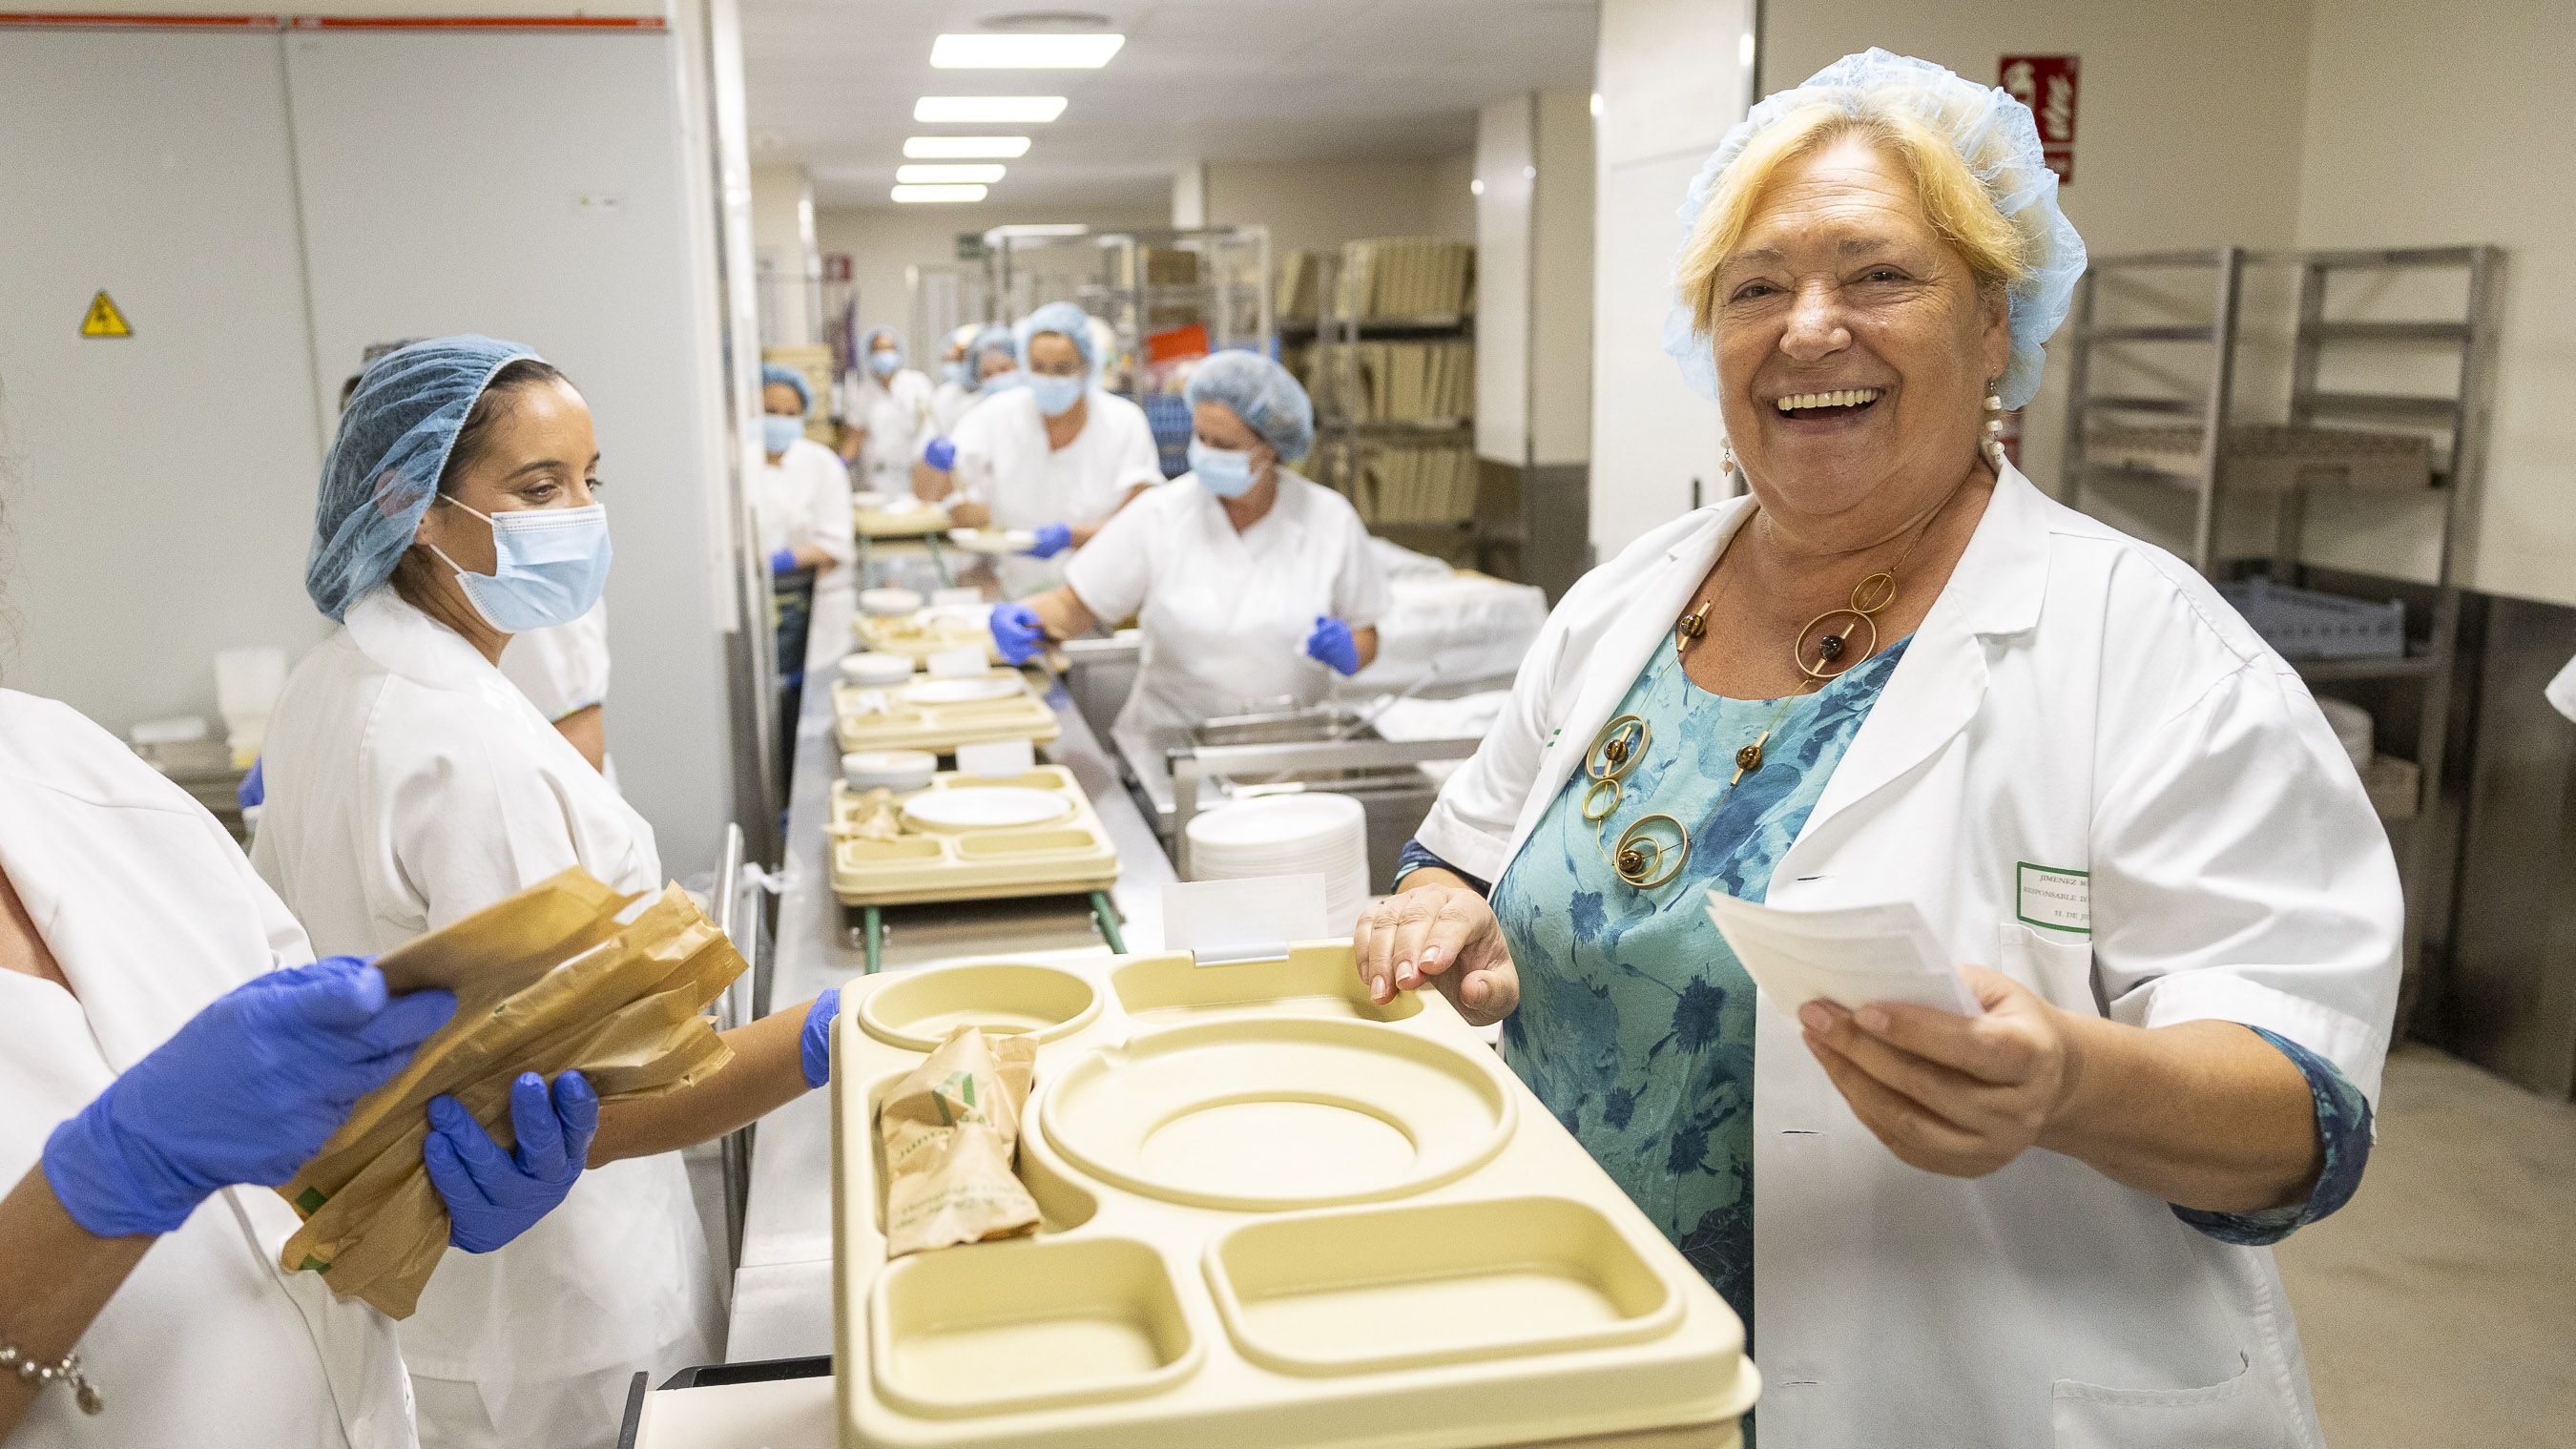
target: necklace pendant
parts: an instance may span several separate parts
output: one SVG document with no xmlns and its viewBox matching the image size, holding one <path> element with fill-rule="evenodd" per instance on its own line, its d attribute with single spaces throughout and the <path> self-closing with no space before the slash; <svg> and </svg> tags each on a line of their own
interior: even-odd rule
<svg viewBox="0 0 2576 1449">
<path fill-rule="evenodd" d="M 1735 759 L 1738 769 L 1734 780 L 1740 780 L 1743 774 L 1758 770 L 1763 762 L 1763 751 L 1761 741 L 1746 744 L 1736 752 Z"/>
<path fill-rule="evenodd" d="M 1819 641 L 1818 649 L 1821 661 L 1828 663 L 1838 660 L 1845 651 L 1846 641 L 1841 635 L 1828 634 Z"/>
</svg>

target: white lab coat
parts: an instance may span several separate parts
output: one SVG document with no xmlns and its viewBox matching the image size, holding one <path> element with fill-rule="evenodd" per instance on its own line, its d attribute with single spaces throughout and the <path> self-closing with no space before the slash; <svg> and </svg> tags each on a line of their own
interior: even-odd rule
<svg viewBox="0 0 2576 1449">
<path fill-rule="evenodd" d="M 978 400 L 975 392 L 954 381 L 943 379 L 932 391 L 928 407 L 928 425 L 923 430 L 920 442 L 925 446 L 931 437 L 949 437 L 957 423 Z"/>
<path fill-rule="evenodd" d="M 1164 481 L 1150 428 L 1139 406 L 1094 387 L 1088 392 L 1085 427 L 1062 449 L 1051 449 L 1034 393 L 1025 388 L 1011 389 L 981 401 L 960 420 L 952 436 L 957 450 L 956 473 L 961 497 L 990 505 L 995 528 L 1032 529 L 1051 523 L 1092 524 L 1109 514 L 1133 486 Z"/>
<path fill-rule="evenodd" d="M 500 660 L 501 671 L 550 722 L 558 723 L 582 711 L 605 704 L 609 686 L 610 662 L 604 599 L 583 616 L 565 624 L 514 635 Z M 614 757 L 603 757 L 601 773 L 613 788 L 618 784 Z"/>
<path fill-rule="evenodd" d="M 811 543 L 845 569 L 856 559 L 854 502 L 847 468 L 835 453 L 810 439 L 798 437 L 776 461 L 765 456 L 752 483 L 752 509 L 764 556 L 781 550 Z"/>
<path fill-rule="evenodd" d="M 36 1163 L 48 1134 L 219 995 L 260 973 L 313 959 L 303 933 L 210 814 L 111 736 L 61 703 L 0 690 L 0 862 L 73 990 L 9 970 L 0 973 L 0 1178 L 14 1185 Z M 279 1445 L 403 1449 L 416 1442 L 394 1325 L 366 1305 L 338 1303 L 317 1274 L 281 1272 L 277 1258 L 299 1219 L 271 1189 L 244 1186 L 219 1192 L 152 1248 L 80 1340 L 78 1350 L 109 1405 L 103 1417 L 81 1415 L 67 1389 L 44 1391 L 8 1441 L 10 1449 L 269 1449 Z"/>
<path fill-rule="evenodd" d="M 2383 832 L 2348 761 L 2299 678 L 2178 561 L 2051 501 L 2008 468 L 1965 554 L 1771 882 L 1768 901 L 1797 907 L 1909 898 L 1923 907 L 1956 959 L 2002 969 L 2058 1006 L 2144 1026 L 2220 1018 L 2272 1030 L 2325 1056 L 2375 1101 L 2397 990 L 2401 888 Z M 1916 1443 L 2003 1449 L 2312 1449 L 2321 1442 L 2297 1335 L 2268 1251 L 2222 1245 L 2175 1220 L 2165 1205 L 2055 1153 L 2034 1149 L 1988 1178 L 1961 1180 L 1905 1167 L 1861 1126 L 1779 1010 L 1757 1015 L 1754 1145 L 1757 1354 L 1767 1386 L 1759 1417 L 1764 1449 Z M 1739 499 L 1665 525 L 1577 584 L 1552 615 L 1493 734 L 1443 792 L 1419 838 L 1444 859 L 1490 880 L 1503 872 L 1749 507 Z M 2020 893 L 2021 864 L 2089 875 L 2091 934 L 2023 925 L 2048 910 Z"/>
<path fill-rule="evenodd" d="M 867 430 L 856 481 L 863 490 L 897 496 L 911 496 L 911 466 L 928 431 L 933 393 L 931 382 L 916 370 L 900 369 L 882 382 L 864 370 L 844 380 L 842 405 L 845 421 Z"/>
<path fill-rule="evenodd" d="M 252 859 L 327 953 L 383 952 L 576 864 L 626 894 L 658 890 L 664 881 L 650 828 L 507 679 L 460 636 L 381 587 L 351 605 L 344 626 L 297 665 L 272 715 L 264 753 L 268 798 Z M 439 1410 L 461 1383 L 526 1444 L 551 1448 L 613 1439 L 624 1374 L 704 1362 L 712 1355 L 714 1299 L 707 1247 L 679 1155 L 669 1153 L 588 1170 L 561 1207 L 496 1253 L 448 1258 L 401 1329 L 404 1354 L 421 1385 L 423 1442 L 478 1442 L 470 1431 L 447 1432 Z"/>
<path fill-rule="evenodd" d="M 1197 721 L 1277 705 L 1283 697 L 1300 704 L 1322 700 L 1335 675 L 1303 652 L 1318 616 L 1339 617 L 1356 631 L 1378 625 L 1388 608 L 1388 584 L 1373 560 L 1365 527 L 1347 499 L 1282 467 L 1277 501 L 1251 528 L 1237 532 L 1218 499 L 1189 475 L 1149 490 L 1109 521 L 1067 566 L 1067 584 L 1095 616 L 1110 624 L 1137 617 L 1143 642 L 1138 677 L 1113 730 L 1131 759 L 1158 758 Z"/>
<path fill-rule="evenodd" d="M 2571 720 L 2576 720 L 2576 660 L 2571 660 L 2545 687 L 2545 696 L 2552 706 Z"/>
</svg>

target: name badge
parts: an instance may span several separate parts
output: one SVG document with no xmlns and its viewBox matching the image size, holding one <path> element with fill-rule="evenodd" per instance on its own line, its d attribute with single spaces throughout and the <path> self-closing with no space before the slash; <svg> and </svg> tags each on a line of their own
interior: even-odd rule
<svg viewBox="0 0 2576 1449">
<path fill-rule="evenodd" d="M 2017 917 L 2022 923 L 2046 929 L 2081 934 L 2090 934 L 2089 872 L 2018 862 L 2017 867 Z"/>
</svg>

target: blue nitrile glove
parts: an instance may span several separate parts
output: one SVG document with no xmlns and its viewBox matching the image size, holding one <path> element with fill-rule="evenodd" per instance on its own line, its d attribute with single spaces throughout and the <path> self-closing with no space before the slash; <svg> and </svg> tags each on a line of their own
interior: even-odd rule
<svg viewBox="0 0 2576 1449">
<path fill-rule="evenodd" d="M 934 470 L 945 473 L 953 471 L 956 455 L 955 443 L 947 437 L 934 437 L 924 446 L 923 461 Z"/>
<path fill-rule="evenodd" d="M 1036 611 L 1026 604 L 1006 603 L 994 607 L 989 618 L 990 631 L 1004 660 L 1013 665 L 1023 664 L 1041 652 L 1048 642 L 1048 636 Z"/>
<path fill-rule="evenodd" d="M 800 1038 L 801 1063 L 805 1080 L 810 1088 L 820 1088 L 828 1082 L 830 1075 L 829 1028 L 838 1011 L 841 991 L 836 987 L 824 991 L 809 1007 Z"/>
<path fill-rule="evenodd" d="M 213 1001 L 52 1133 L 41 1157 L 46 1175 L 64 1209 L 87 1230 L 102 1237 L 170 1232 L 215 1190 L 239 1184 L 280 1185 L 318 1152 L 363 1096 L 397 1077 L 420 1044 L 445 1024 L 455 1010 L 454 994 L 439 989 L 392 998 L 371 958 L 337 957 L 255 978 Z"/>
<path fill-rule="evenodd" d="M 451 1215 L 450 1245 L 474 1253 L 491 1252 L 516 1238 L 562 1202 L 584 1169 L 599 1120 L 599 1098 L 579 1071 L 567 1070 L 557 1075 L 551 1091 L 538 1073 L 522 1072 L 511 1085 L 510 1107 L 516 1147 L 506 1152 L 451 1095 L 434 1096 L 427 1109 L 432 1129 L 423 1145 L 423 1165 Z"/>
<path fill-rule="evenodd" d="M 1052 557 L 1071 546 L 1071 531 L 1068 525 L 1060 522 L 1046 525 L 1036 531 L 1036 542 L 1025 552 L 1027 556 L 1043 559 Z"/>
<path fill-rule="evenodd" d="M 769 565 L 774 577 L 794 572 L 799 566 L 793 548 L 781 548 L 771 555 Z"/>
<path fill-rule="evenodd" d="M 255 758 L 253 765 L 237 787 L 236 795 L 238 806 L 245 811 L 262 806 L 264 802 L 264 757 Z"/>
<path fill-rule="evenodd" d="M 1319 615 L 1314 629 L 1305 644 L 1305 652 L 1311 658 L 1346 676 L 1355 674 L 1361 666 L 1356 642 L 1352 630 L 1343 620 Z"/>
</svg>

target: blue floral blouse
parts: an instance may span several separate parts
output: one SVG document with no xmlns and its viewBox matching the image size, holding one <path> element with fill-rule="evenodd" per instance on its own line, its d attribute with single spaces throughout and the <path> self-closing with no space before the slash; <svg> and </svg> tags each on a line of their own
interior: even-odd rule
<svg viewBox="0 0 2576 1449">
<path fill-rule="evenodd" d="M 1612 812 L 1596 827 L 1582 812 L 1591 777 L 1578 767 L 1489 895 L 1521 979 L 1521 1005 L 1503 1025 L 1507 1059 L 1533 1092 L 1752 1328 L 1753 1320 L 1752 1124 L 1756 987 L 1703 911 L 1709 887 L 1757 902 L 1911 641 L 1901 641 L 1810 695 L 1787 702 L 1725 699 L 1690 683 L 1673 650 L 1659 647 L 1615 712 L 1641 716 L 1652 733 Z M 2316 1102 L 2325 1169 L 2305 1204 L 2246 1215 L 2174 1210 L 2195 1229 L 2233 1244 L 2266 1245 L 2339 1208 L 2357 1186 L 2370 1147 L 2370 1106 L 2326 1060 L 2268 1032 L 2258 1032 L 2300 1067 Z M 1689 824 L 1691 849 L 1673 880 L 1649 891 L 1626 884 L 1608 858 L 1624 830 L 1655 812 Z M 1737 750 L 1769 727 L 1762 764 L 1731 787 Z M 1397 879 L 1420 865 L 1445 864 L 1417 843 L 1407 848 Z"/>
</svg>

